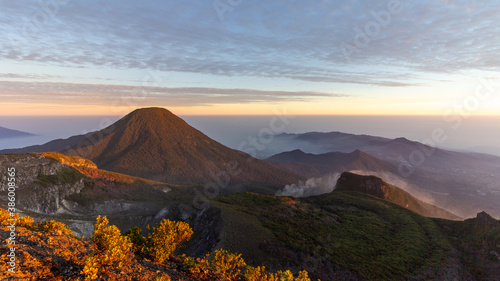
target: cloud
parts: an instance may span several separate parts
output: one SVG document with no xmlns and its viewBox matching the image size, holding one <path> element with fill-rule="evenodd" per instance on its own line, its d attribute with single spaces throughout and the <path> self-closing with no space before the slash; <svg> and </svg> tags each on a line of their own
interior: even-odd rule
<svg viewBox="0 0 500 281">
<path fill-rule="evenodd" d="M 6 4 L 0 12 L 0 31 L 9 38 L 0 43 L 0 58 L 63 66 L 149 69 L 230 76 L 277 77 L 309 82 L 350 83 L 383 86 L 413 86 L 426 82 L 421 73 L 460 73 L 472 70 L 498 71 L 500 44 L 500 26 L 495 24 L 500 14 L 500 5 L 494 1 L 482 4 L 468 1 L 437 1 L 427 0 L 415 2 L 401 1 L 403 12 L 391 16 L 391 21 L 347 62 L 340 43 L 353 44 L 357 28 L 364 30 L 367 24 L 375 20 L 372 13 L 387 10 L 388 1 L 275 1 L 264 4 L 254 1 L 244 1 L 225 14 L 225 20 L 221 22 L 210 1 L 185 0 L 140 2 L 139 1 L 69 1 L 59 7 L 58 12 L 37 24 L 35 15 L 44 11 L 39 4 L 29 1 L 16 1 Z M 35 28 L 27 29 L 32 24 Z"/>
<path fill-rule="evenodd" d="M 163 87 L 83 84 L 37 82 L 14 82 L 0 81 L 0 98 L 12 102 L 24 102 L 28 103 L 37 102 L 60 104 L 92 104 L 97 105 L 128 102 L 140 106 L 192 106 L 222 104 L 251 103 L 289 101 L 310 101 L 322 97 L 345 97 L 347 95 L 309 91 L 269 91 L 249 89 L 229 89 L 194 87 L 173 88 Z"/>
</svg>

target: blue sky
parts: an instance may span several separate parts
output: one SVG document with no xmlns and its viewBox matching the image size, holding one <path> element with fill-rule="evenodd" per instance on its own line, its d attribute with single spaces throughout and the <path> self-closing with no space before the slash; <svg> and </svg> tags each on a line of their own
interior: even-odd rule
<svg viewBox="0 0 500 281">
<path fill-rule="evenodd" d="M 459 107 L 465 105 L 470 115 L 498 115 L 500 107 L 499 79 L 500 61 L 500 1 L 366 1 L 280 0 L 275 1 L 237 0 L 194 1 L 190 0 L 150 1 L 86 1 L 64 0 L 12 1 L 2 0 L 0 4 L 0 31 L 4 38 L 0 43 L 0 96 L 3 115 L 57 114 L 119 114 L 140 106 L 164 106 L 180 114 L 270 114 L 275 108 L 285 106 L 294 114 L 404 114 L 441 115 L 450 110 L 459 115 Z M 481 96 L 476 107 L 473 100 L 477 88 L 487 84 L 490 94 Z"/>
</svg>

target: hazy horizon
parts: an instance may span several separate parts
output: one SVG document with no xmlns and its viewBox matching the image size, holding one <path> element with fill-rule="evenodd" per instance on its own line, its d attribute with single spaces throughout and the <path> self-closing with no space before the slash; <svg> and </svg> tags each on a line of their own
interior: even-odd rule
<svg viewBox="0 0 500 281">
<path fill-rule="evenodd" d="M 437 146 L 446 149 L 485 153 L 500 156 L 500 145 L 496 140 L 500 139 L 500 116 L 480 117 L 476 116 L 462 119 L 462 124 L 456 128 L 457 122 L 447 122 L 440 116 L 339 116 L 299 115 L 288 118 L 289 124 L 284 127 L 284 133 L 326 132 L 336 131 L 354 134 L 363 134 L 389 138 L 403 137 L 416 141 L 431 139 L 433 129 L 441 128 L 447 135 L 449 140 Z M 68 137 L 98 130 L 110 125 L 123 116 L 2 116 L 0 120 L 0 126 L 35 134 L 38 136 L 12 139 L 0 139 L 0 149 L 25 147 L 31 145 L 42 144 L 55 139 Z M 272 115 L 182 115 L 181 117 L 189 124 L 210 137 L 236 150 L 240 143 L 251 137 L 257 137 L 260 130 L 269 127 L 269 121 L 276 117 Z"/>
</svg>

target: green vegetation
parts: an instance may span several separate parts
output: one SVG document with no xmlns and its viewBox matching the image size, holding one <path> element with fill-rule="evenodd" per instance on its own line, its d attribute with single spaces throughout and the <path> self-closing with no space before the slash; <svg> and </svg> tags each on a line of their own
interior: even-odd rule
<svg viewBox="0 0 500 281">
<path fill-rule="evenodd" d="M 50 185 L 73 183 L 78 181 L 85 177 L 85 176 L 78 171 L 72 168 L 68 167 L 64 167 L 63 169 L 59 171 L 54 175 L 47 175 L 39 174 L 38 176 L 38 180 L 34 182 L 41 186 L 46 187 Z"/>
<path fill-rule="evenodd" d="M 335 192 L 330 194 L 298 200 L 286 197 L 280 198 L 250 193 L 228 194 L 219 196 L 217 200 L 258 218 L 266 228 L 272 231 L 278 241 L 262 246 L 273 251 L 273 262 L 277 268 L 289 264 L 299 267 L 298 261 L 308 260 L 315 261 L 329 261 L 332 265 L 352 270 L 363 279 L 372 280 L 403 280 L 410 276 L 417 274 L 425 268 L 437 269 L 446 262 L 446 258 L 451 247 L 447 240 L 433 221 L 396 205 L 364 194 L 351 192 Z M 318 265 L 317 271 L 329 270 Z"/>
<path fill-rule="evenodd" d="M 479 214 L 476 218 L 463 221 L 452 221 L 441 219 L 434 219 L 441 228 L 443 232 L 449 234 L 450 240 L 454 247 L 462 253 L 461 259 L 477 280 L 489 280 L 488 277 L 493 273 L 498 271 L 500 256 L 500 221 L 494 219 L 484 212 Z"/>
<path fill-rule="evenodd" d="M 142 234 L 142 229 L 141 229 L 137 226 L 133 228 L 128 230 L 123 234 L 128 237 L 133 244 L 135 249 L 136 254 L 137 253 L 141 253 L 144 248 L 146 243 L 146 239 Z"/>
</svg>

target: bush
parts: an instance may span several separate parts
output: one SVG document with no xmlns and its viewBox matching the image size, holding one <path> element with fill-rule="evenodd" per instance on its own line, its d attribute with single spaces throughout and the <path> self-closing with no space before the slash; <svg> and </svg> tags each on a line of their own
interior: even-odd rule
<svg viewBox="0 0 500 281">
<path fill-rule="evenodd" d="M 70 228 L 66 224 L 52 220 L 48 221 L 46 221 L 39 223 L 33 224 L 33 230 L 37 231 L 50 232 L 55 232 L 60 231 L 62 235 L 64 235 L 74 237 L 74 236 Z"/>
<path fill-rule="evenodd" d="M 288 270 L 284 271 L 278 271 L 278 273 L 273 273 L 267 272 L 263 266 L 258 268 L 250 267 L 246 268 L 244 276 L 247 281 L 310 281 L 307 271 L 301 271 L 295 279 L 292 272 Z"/>
<path fill-rule="evenodd" d="M 183 222 L 175 222 L 165 219 L 162 222 L 152 229 L 151 233 L 147 236 L 143 250 L 144 253 L 149 255 L 157 261 L 159 262 L 163 262 L 170 257 L 175 250 L 181 243 L 190 239 L 193 233 L 193 231 L 187 223 Z"/>
<path fill-rule="evenodd" d="M 221 249 L 215 251 L 213 256 L 210 262 L 210 266 L 214 273 L 224 278 L 233 279 L 240 274 L 240 268 L 246 266 L 246 264 L 240 254 L 232 254 L 225 250 Z"/>
<path fill-rule="evenodd" d="M 184 262 L 189 269 L 191 273 L 196 274 L 202 274 L 203 276 L 207 276 L 210 274 L 214 274 L 220 278 L 232 280 L 236 278 L 240 273 L 240 268 L 246 266 L 246 264 L 240 254 L 231 254 L 225 250 L 222 249 L 214 251 L 213 256 L 209 259 L 210 253 L 203 259 L 183 256 Z"/>
<path fill-rule="evenodd" d="M 25 227 L 29 228 L 33 225 L 34 219 L 28 216 L 25 216 L 21 217 L 16 213 L 11 214 L 8 210 L 2 209 L 0 207 L 0 224 L 4 226 L 12 225 L 11 224 L 10 218 L 11 219 L 15 220 L 15 225 L 21 227 Z"/>
<path fill-rule="evenodd" d="M 96 222 L 91 240 L 95 243 L 96 249 L 89 258 L 86 259 L 84 268 L 82 272 L 85 276 L 85 280 L 92 280 L 97 278 L 101 273 L 105 273 L 110 269 L 120 269 L 128 259 L 132 244 L 127 236 L 121 236 L 119 229 L 115 225 L 108 226 L 109 220 L 105 217 L 98 216 Z"/>
<path fill-rule="evenodd" d="M 142 229 L 141 229 L 137 226 L 133 228 L 126 231 L 124 235 L 128 237 L 133 244 L 134 244 L 136 252 L 141 252 L 143 249 L 146 243 L 146 239 L 142 234 Z"/>
</svg>

